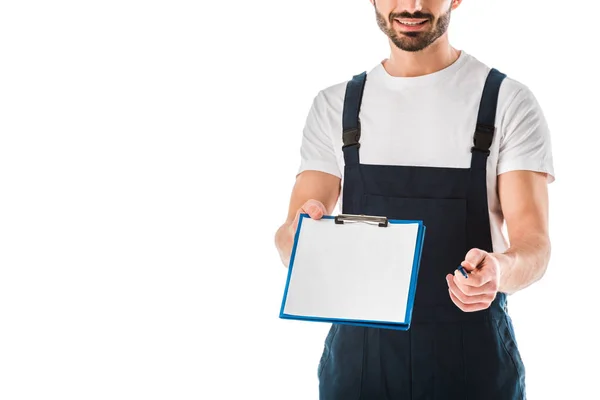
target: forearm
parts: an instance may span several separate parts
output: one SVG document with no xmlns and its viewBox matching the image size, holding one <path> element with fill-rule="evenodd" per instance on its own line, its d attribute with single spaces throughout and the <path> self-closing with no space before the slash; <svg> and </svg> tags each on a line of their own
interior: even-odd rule
<svg viewBox="0 0 600 400">
<path fill-rule="evenodd" d="M 550 259 L 551 247 L 549 239 L 546 235 L 531 235 L 529 237 L 514 241 L 508 250 L 503 253 L 494 253 L 500 264 L 500 284 L 499 291 L 508 294 L 512 294 L 529 286 L 542 278 L 545 273 Z"/>
</svg>

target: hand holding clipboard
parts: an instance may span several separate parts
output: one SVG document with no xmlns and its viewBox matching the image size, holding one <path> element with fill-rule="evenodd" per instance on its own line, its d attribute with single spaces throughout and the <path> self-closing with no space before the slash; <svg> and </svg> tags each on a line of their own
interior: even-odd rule
<svg viewBox="0 0 600 400">
<path fill-rule="evenodd" d="M 327 212 L 326 207 L 318 200 L 311 199 L 304 203 L 304 205 L 297 210 L 295 217 L 291 224 L 282 226 L 277 233 L 276 241 L 282 245 L 277 246 L 283 264 L 287 267 L 289 266 L 290 259 L 294 242 L 294 240 L 301 213 L 309 214 L 310 218 L 317 220 L 322 218 Z"/>
</svg>

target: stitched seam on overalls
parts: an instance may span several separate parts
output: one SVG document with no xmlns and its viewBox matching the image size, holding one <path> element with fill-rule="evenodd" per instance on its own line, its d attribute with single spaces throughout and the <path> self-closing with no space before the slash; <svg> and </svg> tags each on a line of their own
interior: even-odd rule
<svg viewBox="0 0 600 400">
<path fill-rule="evenodd" d="M 462 348 L 461 350 L 463 362 L 463 374 L 465 393 L 465 400 L 468 400 L 467 379 L 466 357 L 465 352 L 465 345 L 464 336 L 463 323 L 459 321 L 460 326 L 461 340 Z"/>
<path fill-rule="evenodd" d="M 365 365 L 367 342 L 367 329 L 363 329 L 364 334 L 363 339 L 363 347 L 362 345 L 363 350 L 361 367 L 360 378 L 361 379 L 360 384 L 359 396 L 359 400 L 362 400 L 363 396 L 364 371 L 365 371 L 364 365 Z"/>
<path fill-rule="evenodd" d="M 413 388 L 412 379 L 413 381 L 412 374 L 412 366 L 413 368 L 412 361 L 412 332 L 409 328 L 408 334 L 409 344 L 408 348 L 409 354 L 409 369 L 408 367 L 409 373 L 409 383 L 410 395 L 410 399 L 413 399 Z"/>
<path fill-rule="evenodd" d="M 499 327 L 500 319 L 495 320 L 493 318 L 492 321 L 497 321 L 493 324 L 495 325 L 498 336 L 503 348 L 508 355 L 512 362 L 516 373 L 518 378 L 519 376 L 519 370 L 515 361 L 511 353 L 509 352 L 504 339 L 500 331 Z M 523 392 L 520 381 L 517 387 L 519 387 L 520 397 L 523 398 Z"/>
<path fill-rule="evenodd" d="M 433 356 L 434 360 L 438 360 L 437 347 L 437 336 L 434 332 L 434 335 L 431 341 L 431 345 L 433 348 Z M 432 387 L 432 392 L 433 394 L 431 398 L 436 399 L 436 371 L 434 368 L 432 376 L 433 380 Z M 434 323 L 433 328 L 436 333 L 439 327 L 437 323 Z"/>
</svg>

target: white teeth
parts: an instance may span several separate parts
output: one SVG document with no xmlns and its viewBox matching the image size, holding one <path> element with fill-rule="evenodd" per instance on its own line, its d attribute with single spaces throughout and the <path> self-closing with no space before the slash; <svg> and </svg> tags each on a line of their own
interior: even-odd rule
<svg viewBox="0 0 600 400">
<path fill-rule="evenodd" d="M 419 25 L 423 22 L 407 22 L 397 21 L 400 23 L 405 25 L 416 26 L 414 25 Z"/>
</svg>

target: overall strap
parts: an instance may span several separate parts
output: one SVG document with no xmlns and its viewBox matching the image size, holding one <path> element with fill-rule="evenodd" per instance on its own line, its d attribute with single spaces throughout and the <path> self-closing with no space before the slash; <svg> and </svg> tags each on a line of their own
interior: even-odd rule
<svg viewBox="0 0 600 400">
<path fill-rule="evenodd" d="M 506 75 L 492 68 L 486 79 L 481 98 L 474 138 L 474 144 L 471 149 L 472 157 L 471 161 L 470 178 L 467 206 L 467 239 L 469 248 L 476 247 L 489 252 L 493 251 L 490 226 L 487 193 L 487 179 L 486 166 L 495 131 L 496 112 L 500 87 Z"/>
<path fill-rule="evenodd" d="M 361 130 L 359 114 L 367 75 L 366 71 L 356 75 L 347 83 L 344 101 L 343 111 L 342 126 L 343 152 L 346 165 L 359 164 L 359 155 L 358 150 L 360 146 L 359 142 L 361 134 Z"/>
<path fill-rule="evenodd" d="M 492 68 L 487 76 L 482 95 L 479 108 L 476 127 L 474 137 L 474 145 L 472 148 L 473 156 L 477 153 L 481 153 L 486 157 L 477 157 L 478 160 L 485 160 L 489 154 L 489 150 L 493 141 L 493 137 L 495 132 L 495 123 L 498 98 L 500 87 L 506 75 L 500 72 L 496 69 Z"/>
</svg>

